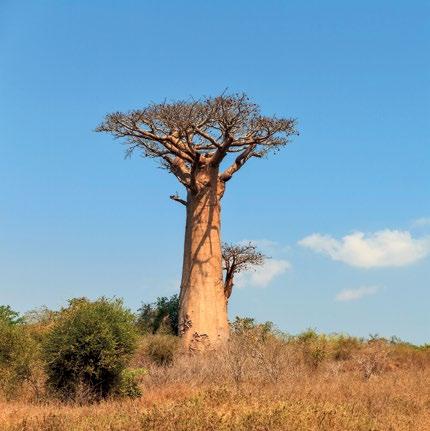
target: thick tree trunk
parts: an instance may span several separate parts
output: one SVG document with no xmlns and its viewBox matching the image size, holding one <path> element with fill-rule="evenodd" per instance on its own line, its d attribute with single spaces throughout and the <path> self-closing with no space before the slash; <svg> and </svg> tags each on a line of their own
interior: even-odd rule
<svg viewBox="0 0 430 431">
<path fill-rule="evenodd" d="M 188 193 L 183 269 L 181 285 L 180 300 L 179 331 L 182 338 L 182 346 L 189 351 L 202 351 L 218 347 L 228 339 L 229 332 L 226 301 L 222 273 L 222 262 L 220 228 L 220 202 L 224 189 L 224 184 L 218 180 L 217 170 L 206 175 L 205 186 L 197 193 Z"/>
</svg>

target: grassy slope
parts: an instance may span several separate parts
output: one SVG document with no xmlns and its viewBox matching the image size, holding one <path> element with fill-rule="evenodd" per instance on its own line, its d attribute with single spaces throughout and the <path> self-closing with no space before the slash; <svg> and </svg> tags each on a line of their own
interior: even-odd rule
<svg viewBox="0 0 430 431">
<path fill-rule="evenodd" d="M 0 400 L 0 430 L 185 430 L 328 430 L 332 431 L 359 430 L 430 430 L 430 355 L 428 349 L 418 349 L 410 346 L 379 341 L 368 343 L 358 343 L 354 341 L 312 337 L 286 342 L 272 336 L 264 340 L 252 334 L 235 338 L 227 351 L 213 355 L 194 357 L 180 356 L 168 367 L 155 365 L 148 359 L 147 340 L 137 354 L 134 365 L 148 367 L 148 373 L 142 379 L 143 396 L 137 400 L 108 401 L 95 405 L 63 405 L 47 398 L 42 402 L 26 401 L 22 398 L 7 402 Z"/>
<path fill-rule="evenodd" d="M 426 371 L 398 371 L 364 381 L 349 373 L 339 376 L 326 371 L 313 376 L 301 376 L 279 386 L 268 385 L 264 387 L 246 384 L 238 389 L 227 386 L 209 385 L 199 390 L 192 389 L 176 384 L 147 392 L 141 399 L 121 402 L 112 401 L 92 406 L 30 405 L 17 402 L 0 404 L 1 429 L 10 430 L 185 430 L 380 430 L 430 430 L 430 373 Z"/>
</svg>

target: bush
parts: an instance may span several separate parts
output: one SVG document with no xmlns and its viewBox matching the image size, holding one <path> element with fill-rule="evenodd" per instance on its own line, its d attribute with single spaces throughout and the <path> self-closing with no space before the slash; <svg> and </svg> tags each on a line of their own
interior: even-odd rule
<svg viewBox="0 0 430 431">
<path fill-rule="evenodd" d="M 35 364 L 38 350 L 34 341 L 26 331 L 24 326 L 13 323 L 4 319 L 0 319 L 0 390 L 8 399 L 17 393 L 25 382 L 31 381 L 33 369 L 36 369 Z"/>
<path fill-rule="evenodd" d="M 150 360 L 152 362 L 160 366 L 166 366 L 172 364 L 176 353 L 178 349 L 178 338 L 170 335 L 160 334 L 145 337 L 144 353 Z"/>
<path fill-rule="evenodd" d="M 136 398 L 142 395 L 138 380 L 148 372 L 145 368 L 139 368 L 135 369 L 131 368 L 126 368 L 128 369 L 123 370 L 120 377 L 120 381 L 115 391 L 115 394 L 122 397 L 127 397 Z"/>
<path fill-rule="evenodd" d="M 24 318 L 20 317 L 19 313 L 13 310 L 12 310 L 10 306 L 0 305 L 0 321 L 13 325 L 23 323 L 23 319 Z"/>
<path fill-rule="evenodd" d="M 384 339 L 371 339 L 360 353 L 355 356 L 355 361 L 364 379 L 369 379 L 374 375 L 380 374 L 391 369 L 390 352 L 389 345 Z"/>
<path fill-rule="evenodd" d="M 89 398 L 99 399 L 115 393 L 121 382 L 121 376 L 136 346 L 137 336 L 135 332 L 134 318 L 131 312 L 125 309 L 121 300 L 110 300 L 102 298 L 92 302 L 86 299 L 77 299 L 70 301 L 68 308 L 62 310 L 55 320 L 44 342 L 44 355 L 49 386 L 63 398 L 68 399 L 80 399 L 80 392 L 86 392 Z"/>
<path fill-rule="evenodd" d="M 338 361 L 344 361 L 350 359 L 355 352 L 360 348 L 361 344 L 360 340 L 354 337 L 346 335 L 341 334 L 339 335 L 335 335 L 331 337 L 331 341 L 333 346 L 332 349 L 333 349 L 332 354 L 334 359 Z"/>
<path fill-rule="evenodd" d="M 252 318 L 245 317 L 245 318 L 236 317 L 234 321 L 230 323 L 231 335 L 226 347 L 224 361 L 234 382 L 238 386 L 247 380 L 257 380 L 263 376 L 265 381 L 276 382 L 285 370 L 288 341 L 289 337 L 275 328 L 272 322 L 258 323 Z"/>
<path fill-rule="evenodd" d="M 273 322 L 267 321 L 263 323 L 257 323 L 254 318 L 244 317 L 243 318 L 236 316 L 234 321 L 230 323 L 230 329 L 232 335 L 240 335 L 245 334 L 249 336 L 253 336 L 259 338 L 263 340 L 268 336 L 273 335 L 282 335 L 275 328 Z"/>
<path fill-rule="evenodd" d="M 137 325 L 140 331 L 145 334 L 150 334 L 161 333 L 174 335 L 178 335 L 179 298 L 176 294 L 169 298 L 165 297 L 159 297 L 154 303 L 144 304 L 138 309 Z"/>
<path fill-rule="evenodd" d="M 328 344 L 326 336 L 318 334 L 314 329 L 308 329 L 297 336 L 296 338 L 298 342 L 302 349 L 303 359 L 305 364 L 314 370 L 318 368 L 325 359 L 326 359 L 328 350 Z"/>
</svg>

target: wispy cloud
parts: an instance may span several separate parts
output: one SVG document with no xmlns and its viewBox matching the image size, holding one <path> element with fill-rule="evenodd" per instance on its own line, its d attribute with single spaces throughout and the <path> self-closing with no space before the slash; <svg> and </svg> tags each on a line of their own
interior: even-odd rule
<svg viewBox="0 0 430 431">
<path fill-rule="evenodd" d="M 276 278 L 283 274 L 292 267 L 288 260 L 280 259 L 267 259 L 263 265 L 252 270 L 238 274 L 236 281 L 236 287 L 245 287 L 249 286 L 258 287 L 266 287 Z"/>
<path fill-rule="evenodd" d="M 415 219 L 412 223 L 412 227 L 425 227 L 430 226 L 430 217 L 420 217 L 422 218 Z"/>
<path fill-rule="evenodd" d="M 385 267 L 397 267 L 409 265 L 427 256 L 430 252 L 430 237 L 413 238 L 408 231 L 389 230 L 387 229 L 368 234 L 361 232 L 356 232 L 345 236 L 338 240 L 329 235 L 324 235 L 316 233 L 306 237 L 299 241 L 299 245 L 328 256 L 334 260 L 343 262 L 349 265 L 362 268 Z"/>
<path fill-rule="evenodd" d="M 254 240 L 246 240 L 240 241 L 240 244 L 248 244 L 250 243 L 256 246 L 258 250 L 265 254 L 268 257 L 262 266 L 256 267 L 246 272 L 238 274 L 235 283 L 237 287 L 266 287 L 276 278 L 280 276 L 292 268 L 291 263 L 282 257 L 291 249 L 288 247 L 268 239 L 256 239 Z"/>
<path fill-rule="evenodd" d="M 374 295 L 381 290 L 381 286 L 363 286 L 358 288 L 352 289 L 345 289 L 339 292 L 335 297 L 336 301 L 346 302 L 351 301 L 358 300 L 366 296 Z"/>
</svg>

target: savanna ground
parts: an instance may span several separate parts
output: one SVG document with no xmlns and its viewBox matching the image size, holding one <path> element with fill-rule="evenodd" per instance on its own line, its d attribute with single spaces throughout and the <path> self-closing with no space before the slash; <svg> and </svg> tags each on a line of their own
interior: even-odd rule
<svg viewBox="0 0 430 431">
<path fill-rule="evenodd" d="M 325 336 L 309 331 L 294 337 L 281 334 L 263 325 L 241 324 L 233 328 L 233 335 L 227 347 L 222 351 L 195 356 L 182 355 L 177 349 L 177 338 L 170 335 L 149 335 L 142 337 L 131 364 L 131 369 L 143 370 L 138 380 L 143 395 L 134 399 L 127 398 L 88 403 L 84 394 L 73 402 L 61 403 L 38 389 L 38 379 L 43 380 L 43 371 L 31 384 L 25 385 L 20 392 L 8 400 L 4 397 L 0 402 L 0 430 L 7 430 L 187 430 L 398 430 L 430 430 L 430 349 L 426 346 L 418 347 L 396 340 L 385 340 L 373 336 L 369 341 L 339 335 Z"/>
</svg>

